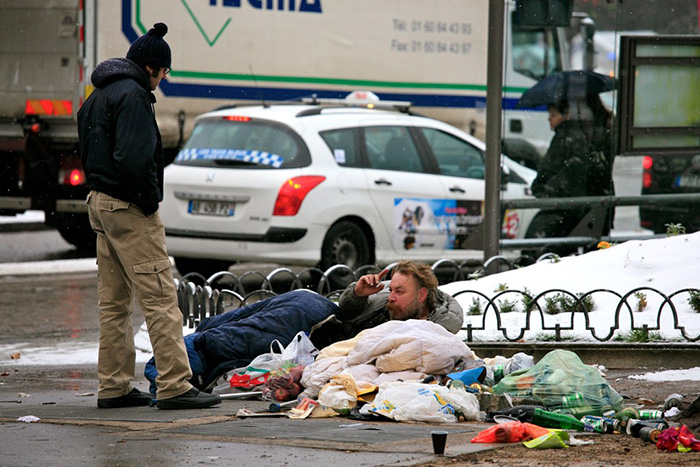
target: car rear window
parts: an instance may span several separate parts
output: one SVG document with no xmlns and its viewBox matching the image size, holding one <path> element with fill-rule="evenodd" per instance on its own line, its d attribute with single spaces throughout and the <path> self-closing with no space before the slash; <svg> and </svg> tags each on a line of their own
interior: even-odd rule
<svg viewBox="0 0 700 467">
<path fill-rule="evenodd" d="M 263 169 L 296 168 L 308 166 L 311 161 L 308 148 L 297 134 L 287 127 L 273 122 L 253 120 L 243 116 L 202 120 L 197 124 L 187 142 L 176 158 L 174 163 L 181 165 L 212 167 L 229 167 L 239 169 Z"/>
</svg>

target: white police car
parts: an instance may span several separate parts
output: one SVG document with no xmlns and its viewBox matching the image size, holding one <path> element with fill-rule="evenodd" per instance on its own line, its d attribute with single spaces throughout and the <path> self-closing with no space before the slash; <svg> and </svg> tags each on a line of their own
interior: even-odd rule
<svg viewBox="0 0 700 467">
<path fill-rule="evenodd" d="M 263 261 L 326 267 L 342 262 L 354 269 L 365 264 L 388 264 L 403 258 L 430 261 L 446 258 L 458 259 L 481 258 L 484 187 L 484 143 L 448 124 L 404 112 L 312 103 L 225 108 L 198 116 L 190 138 L 172 165 L 166 167 L 164 197 L 160 210 L 166 229 L 168 250 L 182 275 L 193 270 L 208 275 L 238 261 Z M 526 198 L 536 173 L 504 157 L 505 198 Z M 502 236 L 512 238 L 523 237 L 528 221 L 521 211 L 505 212 Z M 370 107 L 380 107 L 382 102 L 370 103 Z M 406 105 L 394 105 L 406 111 Z"/>
</svg>

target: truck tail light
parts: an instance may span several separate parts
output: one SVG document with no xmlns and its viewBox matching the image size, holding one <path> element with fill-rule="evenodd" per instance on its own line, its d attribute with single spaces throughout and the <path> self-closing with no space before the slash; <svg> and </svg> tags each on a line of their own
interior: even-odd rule
<svg viewBox="0 0 700 467">
<path fill-rule="evenodd" d="M 80 162 L 80 158 L 73 156 L 68 157 L 62 157 L 60 160 L 60 166 L 58 174 L 58 183 L 61 185 L 75 186 L 84 185 L 86 182 L 86 178 Z"/>
<path fill-rule="evenodd" d="M 323 176 L 301 176 L 289 179 L 284 182 L 279 191 L 273 211 L 273 215 L 280 216 L 293 216 L 297 214 L 300 207 L 307 194 L 314 188 L 327 178 Z"/>
<path fill-rule="evenodd" d="M 653 166 L 653 158 L 650 156 L 644 156 L 642 160 L 643 173 L 642 176 L 642 187 L 646 189 L 650 188 L 652 185 L 652 174 L 651 169 Z"/>
</svg>

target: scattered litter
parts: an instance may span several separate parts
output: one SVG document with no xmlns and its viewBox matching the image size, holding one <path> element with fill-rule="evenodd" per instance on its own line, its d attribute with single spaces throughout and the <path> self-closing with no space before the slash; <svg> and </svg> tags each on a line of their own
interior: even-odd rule
<svg viewBox="0 0 700 467">
<path fill-rule="evenodd" d="M 10 358 L 13 360 L 17 360 L 20 359 L 20 352 L 16 352 L 16 353 L 11 354 Z"/>
<path fill-rule="evenodd" d="M 532 449 L 549 449 L 568 448 L 569 446 L 562 439 L 558 434 L 559 433 L 551 432 L 528 441 L 524 441 L 523 444 L 526 447 Z"/>
<path fill-rule="evenodd" d="M 0 377 L 5 377 L 9 376 L 9 372 L 5 371 L 3 371 L 0 373 Z"/>
<path fill-rule="evenodd" d="M 22 401 L 20 400 L 0 400 L 0 403 L 22 403 Z"/>
<path fill-rule="evenodd" d="M 671 407 L 671 408 L 664 412 L 664 418 L 668 418 L 673 417 L 679 414 L 682 411 L 677 407 Z"/>
<path fill-rule="evenodd" d="M 584 415 L 600 415 L 609 410 L 620 410 L 623 399 L 600 374 L 598 370 L 583 363 L 574 352 L 558 349 L 549 352 L 535 365 L 526 371 L 520 371 L 504 377 L 493 389 L 494 394 L 510 394 L 513 398 L 533 400 L 547 409 L 545 410 L 567 413 L 578 418 Z"/>
<path fill-rule="evenodd" d="M 259 417 L 287 417 L 286 413 L 282 412 L 274 412 L 276 413 L 268 412 L 255 412 L 249 409 L 242 408 L 237 411 L 236 415 L 238 418 Z"/>
<path fill-rule="evenodd" d="M 41 420 L 40 418 L 33 415 L 30 415 L 26 416 L 20 417 L 16 420 L 20 422 L 30 423 L 37 422 Z"/>
<path fill-rule="evenodd" d="M 515 443 L 525 441 L 532 440 L 551 433 L 549 429 L 529 423 L 523 423 L 518 420 L 495 425 L 480 432 L 471 440 L 471 443 Z"/>
<path fill-rule="evenodd" d="M 93 392 L 87 392 L 83 393 L 76 393 L 76 397 L 91 397 L 95 395 Z"/>
<path fill-rule="evenodd" d="M 57 403 L 55 402 L 52 401 L 48 402 L 42 402 L 42 405 L 54 405 Z"/>
<path fill-rule="evenodd" d="M 664 410 L 667 410 L 671 408 L 676 408 L 680 406 L 683 399 L 683 395 L 675 393 L 671 394 L 665 399 L 663 407 Z"/>
<path fill-rule="evenodd" d="M 30 396 L 32 395 L 25 393 L 22 392 L 18 393 L 17 397 L 24 398 L 32 397 Z"/>
<path fill-rule="evenodd" d="M 637 399 L 637 402 L 642 405 L 656 405 L 656 402 L 650 399 L 640 397 L 640 398 Z"/>
<path fill-rule="evenodd" d="M 583 440 L 576 438 L 571 434 L 569 434 L 569 439 L 567 442 L 569 446 L 582 445 L 589 445 L 594 444 L 594 440 Z"/>
<path fill-rule="evenodd" d="M 686 425 L 671 427 L 661 432 L 658 437 L 658 441 L 656 445 L 658 449 L 666 451 L 677 451 L 681 452 L 700 451 L 700 440 L 696 439 L 690 430 Z"/>
</svg>

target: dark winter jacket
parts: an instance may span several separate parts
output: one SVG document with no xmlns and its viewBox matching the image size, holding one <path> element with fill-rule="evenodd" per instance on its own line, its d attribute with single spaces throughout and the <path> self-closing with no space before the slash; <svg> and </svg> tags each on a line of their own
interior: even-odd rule
<svg viewBox="0 0 700 467">
<path fill-rule="evenodd" d="M 158 210 L 158 203 L 162 201 L 164 161 L 160 133 L 157 126 L 153 106 L 156 99 L 150 89 L 149 78 L 147 72 L 130 60 L 123 58 L 113 58 L 100 63 L 92 74 L 91 79 L 95 89 L 78 112 L 78 127 L 81 157 L 89 188 L 134 204 L 146 215 L 151 215 Z"/>
<path fill-rule="evenodd" d="M 591 165 L 591 149 L 587 138 L 579 122 L 575 121 L 565 121 L 555 128 L 555 133 L 548 150 L 539 166 L 538 174 L 532 185 L 532 191 L 535 196 L 541 198 L 576 197 L 589 195 L 588 182 L 588 175 Z"/>
<path fill-rule="evenodd" d="M 614 194 L 614 187 L 612 181 L 612 163 L 610 135 L 609 130 L 590 124 L 586 127 L 584 122 L 572 120 L 564 122 L 555 128 L 555 134 L 540 166 L 537 177 L 533 183 L 532 190 L 534 195 L 541 198 L 552 197 L 600 196 Z"/>
</svg>

